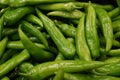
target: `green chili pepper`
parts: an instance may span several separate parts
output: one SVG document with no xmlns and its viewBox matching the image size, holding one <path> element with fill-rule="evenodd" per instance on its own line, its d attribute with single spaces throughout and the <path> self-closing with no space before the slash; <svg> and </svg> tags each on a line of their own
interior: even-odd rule
<svg viewBox="0 0 120 80">
<path fill-rule="evenodd" d="M 37 60 L 41 62 L 41 61 L 53 60 L 54 59 L 54 55 L 52 53 L 48 52 L 36 46 L 35 44 L 33 44 L 33 42 L 29 40 L 29 38 L 24 34 L 24 32 L 21 30 L 21 27 L 19 27 L 18 32 L 19 32 L 19 36 L 20 36 L 20 38 L 25 48 L 28 50 L 29 53 Z M 21 26 L 21 25 L 20 25 Z"/>
<path fill-rule="evenodd" d="M 13 56 L 13 54 L 19 53 L 18 52 L 18 50 L 7 49 L 9 50 L 5 51 L 0 60 L 0 65 L 7 61 L 9 58 Z"/>
<path fill-rule="evenodd" d="M 99 41 L 97 32 L 96 23 L 96 14 L 94 9 L 92 5 L 91 4 L 90 2 L 89 5 L 87 9 L 88 11 L 86 19 L 86 25 L 85 29 L 86 35 L 86 40 L 91 53 L 92 58 L 94 59 L 100 56 L 99 51 Z"/>
<path fill-rule="evenodd" d="M 76 51 L 78 55 L 80 60 L 91 61 L 92 60 L 90 51 L 87 44 L 85 34 L 85 24 L 84 26 L 85 20 L 85 15 L 83 15 L 79 22 L 79 23 L 76 30 L 76 38 L 75 36 L 76 44 Z M 83 45 L 84 45 L 84 46 L 83 47 Z"/>
<path fill-rule="evenodd" d="M 8 38 L 6 36 L 4 39 L 0 41 L 0 59 L 3 54 L 5 50 L 8 40 Z"/>
<path fill-rule="evenodd" d="M 66 24 L 67 23 L 63 23 L 59 21 L 56 20 L 54 21 L 55 23 L 64 35 L 71 37 L 75 37 L 76 33 L 76 28 L 74 26 Z"/>
<path fill-rule="evenodd" d="M 14 49 L 24 49 L 24 46 L 21 41 L 9 41 L 7 44 L 7 48 Z M 34 43 L 35 45 L 43 49 L 45 49 L 47 48 L 43 45 L 39 43 Z"/>
<path fill-rule="evenodd" d="M 53 21 L 43 14 L 37 9 L 36 10 L 36 11 L 38 15 L 43 23 L 45 28 L 49 34 L 56 45 L 61 53 L 62 53 L 64 57 L 68 59 L 72 59 L 74 57 L 75 53 L 75 48 L 73 44 L 68 41 L 56 26 Z"/>
<path fill-rule="evenodd" d="M 112 10 L 113 11 L 108 12 L 108 15 L 112 18 L 113 18 L 119 15 L 119 8 L 116 8 Z"/>
<path fill-rule="evenodd" d="M 74 11 L 72 10 L 77 9 L 81 7 L 77 7 L 73 2 L 69 2 L 67 3 L 59 3 L 49 4 L 39 5 L 38 7 L 39 9 L 48 10 L 56 10 L 69 11 Z"/>
<path fill-rule="evenodd" d="M 26 20 L 32 23 L 39 25 L 41 27 L 43 27 L 43 25 L 40 19 L 34 15 L 32 14 L 28 15 L 26 18 L 25 16 L 25 20 Z"/>
<path fill-rule="evenodd" d="M 22 21 L 22 29 L 30 33 L 36 37 L 37 37 L 37 39 L 41 41 L 46 47 L 47 48 L 49 48 L 48 43 L 46 39 L 43 35 L 38 29 L 33 26 L 32 25 L 32 24 L 26 21 Z"/>
<path fill-rule="evenodd" d="M 31 0 L 22 0 L 24 1 L 16 0 L 10 0 L 10 3 L 8 5 L 12 7 L 18 7 L 22 6 L 35 5 L 46 3 L 54 3 L 65 2 L 76 1 L 74 0 L 33 0 L 35 1 Z"/>
<path fill-rule="evenodd" d="M 21 8 L 11 9 L 13 10 L 10 9 L 5 12 L 4 20 L 5 20 L 6 25 L 12 25 L 18 22 L 21 18 L 27 14 L 33 13 L 34 12 L 34 8 L 32 7 L 19 7 Z"/>
<path fill-rule="evenodd" d="M 0 78 L 4 76 L 9 72 L 12 70 L 22 62 L 26 60 L 30 57 L 29 52 L 28 54 L 27 50 L 23 50 L 21 53 L 14 57 L 10 59 L 4 63 L 0 65 Z"/>
<path fill-rule="evenodd" d="M 64 72 L 77 72 L 84 71 L 92 69 L 105 65 L 106 63 L 101 62 L 97 61 L 90 61 L 92 62 L 85 61 L 87 62 L 83 61 L 69 60 L 65 60 L 63 61 L 59 61 L 49 62 L 43 63 L 33 67 L 28 73 L 21 73 L 19 74 L 25 76 L 29 78 L 29 80 L 42 80 L 47 77 L 54 74 L 54 72 L 58 71 L 59 69 L 63 69 Z"/>
<path fill-rule="evenodd" d="M 71 11 L 53 11 L 48 13 L 47 15 L 50 16 L 54 16 L 66 18 L 75 19 L 80 19 L 84 13 L 82 11 L 78 10 L 75 10 Z"/>
<path fill-rule="evenodd" d="M 106 50 L 107 52 L 111 49 L 112 45 L 113 37 L 113 33 L 112 22 L 108 14 L 104 9 L 100 8 L 96 8 L 97 17 L 98 17 L 102 27 L 103 34 L 105 38 L 106 42 Z"/>
<path fill-rule="evenodd" d="M 64 76 L 64 71 L 61 69 L 56 72 L 58 73 L 56 73 L 54 78 L 52 79 L 55 80 L 63 80 Z"/>
<path fill-rule="evenodd" d="M 113 49 L 109 51 L 108 54 L 110 56 L 117 56 L 115 57 L 120 56 L 120 49 Z"/>
<path fill-rule="evenodd" d="M 2 80 L 10 80 L 9 77 L 6 76 L 1 79 Z"/>
</svg>

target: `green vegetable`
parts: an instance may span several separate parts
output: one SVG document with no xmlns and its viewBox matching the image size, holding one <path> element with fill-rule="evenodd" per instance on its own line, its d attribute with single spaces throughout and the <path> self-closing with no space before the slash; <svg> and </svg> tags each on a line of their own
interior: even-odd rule
<svg viewBox="0 0 120 80">
<path fill-rule="evenodd" d="M 38 29 L 33 26 L 32 25 L 32 24 L 26 21 L 22 21 L 22 29 L 28 32 L 36 37 L 37 37 L 37 39 L 41 41 L 46 47 L 47 48 L 49 48 L 48 43 L 46 39 L 43 35 Z"/>
<path fill-rule="evenodd" d="M 62 53 L 64 57 L 68 59 L 72 59 L 74 57 L 75 53 L 75 48 L 73 44 L 68 41 L 67 40 L 64 36 L 56 26 L 53 21 L 43 14 L 37 9 L 36 10 L 36 11 L 38 15 L 42 21 L 44 25 L 45 28 L 49 34 L 56 45 L 61 53 Z"/>
<path fill-rule="evenodd" d="M 51 53 L 44 50 L 40 48 L 34 44 L 33 43 L 33 42 L 29 40 L 29 39 L 24 33 L 21 29 L 21 25 L 20 25 L 18 30 L 20 38 L 24 46 L 28 51 L 36 60 L 42 62 L 40 61 L 44 61 L 53 60 L 54 59 L 54 55 Z"/>
<path fill-rule="evenodd" d="M 40 19 L 36 16 L 32 14 L 28 15 L 26 18 L 25 16 L 25 20 L 26 20 L 32 23 L 39 25 L 41 27 L 43 27 L 43 24 Z"/>
<path fill-rule="evenodd" d="M 76 38 L 75 36 L 76 42 L 76 51 L 78 55 L 80 60 L 91 61 L 92 60 L 90 51 L 87 44 L 86 40 L 85 31 L 85 24 L 84 26 L 85 20 L 85 15 L 83 15 L 79 22 L 78 26 L 76 30 Z"/>
<path fill-rule="evenodd" d="M 105 9 L 99 8 L 94 9 L 96 10 L 97 16 L 101 24 L 102 29 L 104 37 L 105 37 L 106 43 L 106 52 L 107 52 L 111 49 L 112 45 L 113 37 L 113 33 L 112 22 L 109 16 L 108 17 L 108 13 L 104 10 Z"/>
<path fill-rule="evenodd" d="M 14 57 L 10 59 L 4 63 L 0 65 L 0 78 L 4 76 L 10 71 L 12 70 L 22 62 L 30 58 L 30 56 L 27 50 L 23 50 L 21 53 Z"/>
<path fill-rule="evenodd" d="M 7 44 L 8 38 L 6 36 L 4 39 L 0 41 L 0 59 L 3 54 L 5 50 Z"/>
<path fill-rule="evenodd" d="M 73 2 L 70 2 L 66 3 L 57 3 L 51 4 L 39 5 L 38 8 L 40 9 L 47 10 L 51 11 L 49 10 L 55 10 L 68 11 L 72 11 L 77 8 L 78 8 L 80 7 L 76 7 L 76 6 Z"/>
<path fill-rule="evenodd" d="M 91 62 L 85 61 L 81 61 L 69 60 L 66 60 L 62 61 L 57 61 L 53 62 L 52 60 L 52 62 L 48 62 L 40 64 L 35 66 L 27 73 L 23 73 L 19 74 L 25 76 L 29 78 L 29 80 L 34 80 L 32 79 L 37 80 L 41 80 L 49 76 L 54 74 L 54 73 L 60 69 L 63 69 L 64 72 L 76 72 L 85 71 L 91 69 L 93 69 L 104 65 L 107 64 L 102 62 L 96 61 L 89 61 Z"/>
<path fill-rule="evenodd" d="M 89 5 L 87 9 L 88 10 L 86 18 L 86 24 L 85 22 L 86 26 L 85 28 L 86 36 L 86 40 L 91 53 L 92 58 L 94 59 L 100 56 L 99 49 L 99 42 L 97 30 L 96 25 L 96 15 L 94 7 L 92 6 L 90 2 L 89 1 Z"/>
<path fill-rule="evenodd" d="M 4 16 L 4 20 L 7 26 L 8 24 L 8 26 L 11 25 L 12 25 L 16 23 L 23 17 L 26 15 L 34 12 L 34 8 L 32 7 L 21 7 L 14 9 L 10 9 L 5 12 Z"/>
<path fill-rule="evenodd" d="M 84 13 L 82 11 L 78 10 L 75 10 L 71 11 L 53 11 L 48 13 L 47 15 L 50 16 L 54 16 L 66 18 L 73 19 L 80 19 Z"/>
</svg>

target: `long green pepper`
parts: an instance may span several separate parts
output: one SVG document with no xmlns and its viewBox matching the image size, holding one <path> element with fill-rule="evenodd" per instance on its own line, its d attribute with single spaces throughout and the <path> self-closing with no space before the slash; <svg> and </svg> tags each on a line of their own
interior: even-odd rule
<svg viewBox="0 0 120 80">
<path fill-rule="evenodd" d="M 49 34 L 56 45 L 61 53 L 62 53 L 64 57 L 68 59 L 72 59 L 74 57 L 75 53 L 75 48 L 73 44 L 68 41 L 56 26 L 54 22 L 46 16 L 43 14 L 37 9 L 36 10 L 36 11 L 39 17 L 42 21 L 44 25 L 45 28 Z"/>
<path fill-rule="evenodd" d="M 19 74 L 29 78 L 29 80 L 42 80 L 46 78 L 51 75 L 52 75 L 57 71 L 61 69 L 63 69 L 64 72 L 76 72 L 85 71 L 91 69 L 93 69 L 104 65 L 107 63 L 96 61 L 83 61 L 69 60 L 66 60 L 62 61 L 56 61 L 52 62 L 54 61 L 50 62 L 46 62 L 46 63 L 39 64 L 35 66 L 27 73 L 21 73 Z"/>
<path fill-rule="evenodd" d="M 87 44 L 85 34 L 85 24 L 84 26 L 85 20 L 85 15 L 83 15 L 79 22 L 78 26 L 76 30 L 76 38 L 75 36 L 76 44 L 76 51 L 80 59 L 80 60 L 91 61 L 92 60 L 90 51 Z"/>
<path fill-rule="evenodd" d="M 94 59 L 100 56 L 99 49 L 99 42 L 98 35 L 96 27 L 96 13 L 94 8 L 91 4 L 90 2 L 89 5 L 87 9 L 88 10 L 86 20 L 86 25 L 85 29 L 86 35 L 86 40 L 91 53 L 92 58 Z"/>
<path fill-rule="evenodd" d="M 100 8 L 96 8 L 95 11 L 96 9 L 97 16 L 101 24 L 103 34 L 105 38 L 106 42 L 106 52 L 107 52 L 111 49 L 112 45 L 113 37 L 113 32 L 112 23 L 111 19 L 108 14 L 104 9 Z"/>
</svg>

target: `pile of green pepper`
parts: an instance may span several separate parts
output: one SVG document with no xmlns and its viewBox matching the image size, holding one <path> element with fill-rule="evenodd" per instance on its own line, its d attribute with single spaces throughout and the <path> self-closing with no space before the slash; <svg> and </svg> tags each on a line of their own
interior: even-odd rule
<svg viewBox="0 0 120 80">
<path fill-rule="evenodd" d="M 120 0 L 116 0 L 117 6 L 110 4 L 104 4 L 106 5 L 90 2 L 92 1 L 86 2 L 82 2 L 74 0 L 0 0 L 0 80 L 120 80 L 120 22 Z"/>
</svg>

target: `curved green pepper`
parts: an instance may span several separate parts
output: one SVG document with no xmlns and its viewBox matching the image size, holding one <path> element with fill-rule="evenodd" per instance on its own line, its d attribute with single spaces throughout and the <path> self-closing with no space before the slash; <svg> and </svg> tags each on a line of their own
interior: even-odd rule
<svg viewBox="0 0 120 80">
<path fill-rule="evenodd" d="M 68 59 L 72 59 L 74 57 L 75 53 L 75 48 L 73 44 L 68 41 L 56 26 L 53 21 L 43 14 L 37 9 L 36 10 L 36 11 L 38 15 L 43 23 L 45 28 L 49 34 L 56 45 L 61 53 L 62 53 L 64 57 Z"/>
<path fill-rule="evenodd" d="M 76 38 L 75 36 L 76 44 L 76 51 L 78 55 L 80 60 L 91 61 L 92 60 L 90 51 L 87 44 L 85 34 L 85 24 L 84 26 L 85 20 L 85 15 L 83 15 L 79 22 L 79 23 L 76 30 Z"/>
<path fill-rule="evenodd" d="M 85 22 L 86 26 L 85 28 L 86 36 L 86 40 L 91 53 L 92 58 L 94 59 L 100 56 L 99 49 L 99 40 L 96 26 L 96 13 L 94 8 L 91 4 L 90 2 L 89 5 L 87 9 L 88 11 L 86 19 L 86 24 Z"/>
<path fill-rule="evenodd" d="M 113 37 L 113 32 L 112 23 L 111 19 L 108 14 L 104 9 L 100 8 L 96 8 L 97 17 L 98 17 L 101 24 L 102 29 L 104 37 L 105 37 L 106 43 L 106 52 L 107 52 L 111 49 L 112 45 Z"/>
</svg>

